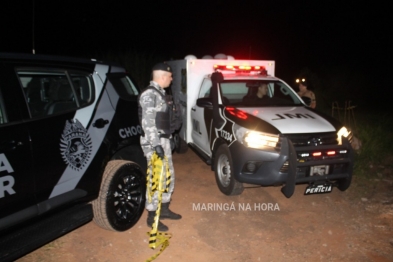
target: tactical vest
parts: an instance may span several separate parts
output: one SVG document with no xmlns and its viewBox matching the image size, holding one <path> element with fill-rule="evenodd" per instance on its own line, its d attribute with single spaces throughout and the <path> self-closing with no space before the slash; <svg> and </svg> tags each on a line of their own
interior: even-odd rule
<svg viewBox="0 0 393 262">
<path fill-rule="evenodd" d="M 149 89 L 153 90 L 161 96 L 165 101 L 167 106 L 165 112 L 157 112 L 155 120 L 156 124 L 156 128 L 162 131 L 166 135 L 170 135 L 180 128 L 182 123 L 182 117 L 181 108 L 179 104 L 174 103 L 171 95 L 164 95 L 160 92 L 153 86 L 149 86 L 138 96 L 138 111 L 139 121 L 142 127 L 142 109 L 139 102 L 140 97 L 142 93 Z M 144 131 L 143 134 L 144 136 Z"/>
</svg>

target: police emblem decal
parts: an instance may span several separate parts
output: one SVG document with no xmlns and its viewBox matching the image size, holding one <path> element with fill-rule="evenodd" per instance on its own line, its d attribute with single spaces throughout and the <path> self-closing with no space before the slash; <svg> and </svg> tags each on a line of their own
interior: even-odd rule
<svg viewBox="0 0 393 262">
<path fill-rule="evenodd" d="M 81 170 L 86 164 L 89 160 L 91 156 L 92 148 L 92 142 L 90 137 L 87 131 L 79 121 L 77 119 L 73 120 L 67 121 L 62 135 L 60 141 L 60 149 L 63 160 L 73 169 L 77 171 Z"/>
</svg>

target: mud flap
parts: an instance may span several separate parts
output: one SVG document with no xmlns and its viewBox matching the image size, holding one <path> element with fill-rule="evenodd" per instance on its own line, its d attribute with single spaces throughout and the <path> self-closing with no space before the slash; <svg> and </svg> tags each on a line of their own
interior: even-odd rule
<svg viewBox="0 0 393 262">
<path fill-rule="evenodd" d="M 296 180 L 297 160 L 295 148 L 290 140 L 287 140 L 288 144 L 289 154 L 289 160 L 288 158 L 289 166 L 287 180 L 285 184 L 281 189 L 281 192 L 288 198 L 289 198 L 293 195 L 295 188 Z"/>
</svg>

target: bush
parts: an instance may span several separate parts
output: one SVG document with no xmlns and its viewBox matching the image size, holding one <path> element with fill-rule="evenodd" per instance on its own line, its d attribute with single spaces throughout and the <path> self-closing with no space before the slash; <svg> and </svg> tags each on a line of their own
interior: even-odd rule
<svg viewBox="0 0 393 262">
<path fill-rule="evenodd" d="M 355 136 L 359 138 L 362 143 L 362 148 L 355 154 L 355 173 L 362 176 L 371 177 L 375 175 L 371 170 L 375 167 L 380 166 L 383 168 L 393 168 L 393 163 L 388 160 L 392 157 L 391 147 L 393 140 L 393 134 L 391 131 L 393 127 L 393 121 L 389 115 L 383 115 L 376 113 L 371 113 L 365 112 L 363 113 L 358 113 L 356 117 L 357 127 L 355 131 Z"/>
</svg>

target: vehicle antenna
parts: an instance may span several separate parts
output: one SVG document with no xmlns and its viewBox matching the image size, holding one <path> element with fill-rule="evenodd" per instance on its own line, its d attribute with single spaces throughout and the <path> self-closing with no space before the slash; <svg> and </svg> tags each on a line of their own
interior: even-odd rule
<svg viewBox="0 0 393 262">
<path fill-rule="evenodd" d="M 35 26 L 35 2 L 36 1 L 32 0 L 33 2 L 33 6 L 32 21 L 32 53 L 35 54 L 35 38 L 34 40 L 35 34 L 34 36 L 35 32 L 34 33 Z"/>
</svg>

